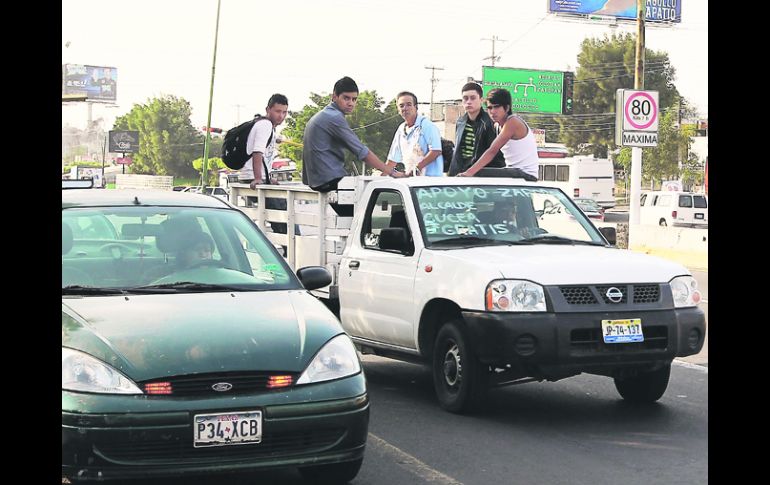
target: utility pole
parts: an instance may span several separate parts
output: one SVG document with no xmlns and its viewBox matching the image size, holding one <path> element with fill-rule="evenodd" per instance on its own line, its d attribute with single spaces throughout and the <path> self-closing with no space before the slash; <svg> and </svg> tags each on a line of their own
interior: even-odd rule
<svg viewBox="0 0 770 485">
<path fill-rule="evenodd" d="M 629 220 L 629 239 L 631 235 L 631 227 L 639 224 L 640 218 L 640 202 L 642 175 L 642 147 L 632 147 L 631 176 L 631 194 Z M 637 0 L 637 37 L 636 52 L 635 75 L 634 90 L 644 90 L 644 85 L 645 36 L 645 29 L 644 25 L 645 15 L 645 0 Z"/>
<path fill-rule="evenodd" d="M 482 38 L 481 40 L 491 41 L 492 43 L 492 54 L 490 57 L 486 57 L 483 59 L 491 59 L 491 62 L 492 66 L 496 66 L 495 65 L 496 60 L 498 60 L 498 56 L 495 55 L 495 43 L 496 41 L 507 42 L 507 40 L 501 39 L 494 35 L 491 39 L 487 38 Z"/>
<path fill-rule="evenodd" d="M 236 104 L 234 105 L 233 105 L 237 110 L 237 117 L 236 126 L 240 124 L 240 107 L 245 107 L 244 105 Z"/>
<path fill-rule="evenodd" d="M 425 66 L 425 69 L 429 69 L 432 71 L 431 84 L 430 112 L 429 119 L 433 122 L 433 104 L 435 85 L 437 80 L 435 77 L 435 70 L 444 70 L 444 68 L 432 66 Z"/>
<path fill-rule="evenodd" d="M 211 125 L 211 116 L 213 97 L 215 73 L 219 21 L 221 0 L 218 0 L 216 21 L 214 49 L 212 66 L 212 70 L 209 102 L 207 123 L 206 128 L 206 135 L 204 143 L 204 152 L 202 172 L 201 192 L 205 193 L 207 182 L 207 176 L 209 148 L 211 133 L 210 129 Z"/>
</svg>

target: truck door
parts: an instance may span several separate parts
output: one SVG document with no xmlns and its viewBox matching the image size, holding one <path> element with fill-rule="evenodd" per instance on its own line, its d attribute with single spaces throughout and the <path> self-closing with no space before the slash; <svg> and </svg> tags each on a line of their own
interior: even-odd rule
<svg viewBox="0 0 770 485">
<path fill-rule="evenodd" d="M 398 191 L 384 189 L 373 192 L 362 223 L 356 226 L 348 241 L 349 247 L 341 261 L 339 271 L 340 317 L 344 328 L 350 335 L 388 344 L 414 349 L 414 283 L 419 254 L 415 254 L 413 239 L 414 223 L 409 222 L 402 195 Z M 379 236 L 382 228 L 402 227 L 406 230 L 410 248 L 404 251 L 380 249 Z"/>
</svg>

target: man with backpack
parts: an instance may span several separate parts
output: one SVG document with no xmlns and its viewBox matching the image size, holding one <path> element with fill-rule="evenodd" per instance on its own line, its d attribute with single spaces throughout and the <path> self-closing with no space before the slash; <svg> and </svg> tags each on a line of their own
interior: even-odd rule
<svg viewBox="0 0 770 485">
<path fill-rule="evenodd" d="M 271 96 L 267 104 L 265 116 L 257 115 L 246 140 L 246 149 L 245 153 L 250 155 L 239 172 L 239 182 L 249 184 L 251 189 L 255 189 L 258 184 L 277 184 L 277 181 L 271 180 L 268 168 L 276 154 L 275 128 L 285 120 L 288 112 L 288 101 L 286 96 L 276 93 Z M 287 210 L 286 200 L 272 197 L 266 197 L 265 202 L 265 209 Z M 274 233 L 287 234 L 287 224 L 282 222 L 269 222 Z M 256 197 L 249 197 L 246 205 L 253 205 L 256 201 Z M 299 226 L 295 224 L 295 234 L 300 235 Z"/>
<path fill-rule="evenodd" d="M 275 133 L 275 128 L 283 122 L 288 112 L 288 101 L 285 95 L 279 94 L 274 94 L 269 98 L 265 117 L 258 116 L 249 133 L 246 144 L 246 153 L 250 156 L 239 173 L 239 182 L 248 183 L 253 190 L 258 183 L 271 183 L 267 169 L 268 164 L 272 162 L 276 152 Z M 263 175 L 263 164 L 266 169 Z"/>
<path fill-rule="evenodd" d="M 439 130 L 431 121 L 424 116 L 419 114 L 416 95 L 404 90 L 397 95 L 396 102 L 399 113 L 405 121 L 397 128 L 389 151 L 387 164 L 393 169 L 399 162 L 404 164 L 404 170 L 407 175 L 443 176 L 444 163 L 442 152 L 442 143 Z"/>
</svg>

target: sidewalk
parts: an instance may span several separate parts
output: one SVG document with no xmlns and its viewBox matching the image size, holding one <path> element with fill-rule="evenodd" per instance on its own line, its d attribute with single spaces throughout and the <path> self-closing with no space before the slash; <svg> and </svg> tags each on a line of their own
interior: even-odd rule
<svg viewBox="0 0 770 485">
<path fill-rule="evenodd" d="M 708 271 L 708 254 L 701 252 L 684 251 L 671 249 L 646 247 L 647 246 L 636 246 L 630 250 L 663 258 L 679 263 L 690 269 L 702 271 Z"/>
</svg>

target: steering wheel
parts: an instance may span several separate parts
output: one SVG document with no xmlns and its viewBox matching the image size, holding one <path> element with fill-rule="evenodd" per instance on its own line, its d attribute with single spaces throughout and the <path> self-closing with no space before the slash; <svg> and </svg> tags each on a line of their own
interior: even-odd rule
<svg viewBox="0 0 770 485">
<path fill-rule="evenodd" d="M 106 252 L 112 248 L 118 248 L 122 256 L 124 253 L 129 254 L 134 252 L 135 248 L 123 243 L 115 242 L 105 244 L 99 248 L 99 252 Z"/>
<path fill-rule="evenodd" d="M 199 268 L 206 267 L 215 267 L 224 268 L 225 266 L 224 262 L 220 260 L 208 259 L 204 259 L 190 265 L 187 269 Z"/>
</svg>

